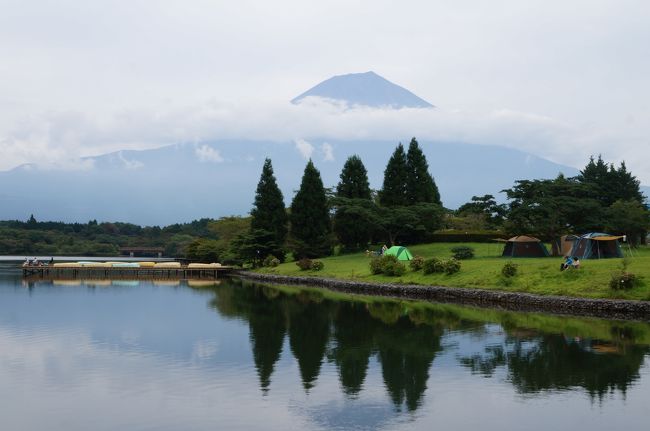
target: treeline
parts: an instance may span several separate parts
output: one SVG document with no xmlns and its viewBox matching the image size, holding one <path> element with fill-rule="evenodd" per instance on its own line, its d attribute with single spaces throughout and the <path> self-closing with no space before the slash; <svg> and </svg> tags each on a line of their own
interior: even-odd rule
<svg viewBox="0 0 650 431">
<path fill-rule="evenodd" d="M 98 223 L 95 219 L 85 223 L 39 222 L 33 215 L 26 221 L 0 221 L 0 254 L 9 255 L 37 254 L 42 255 L 64 255 L 113 256 L 119 254 L 119 247 L 164 247 L 166 256 L 185 257 L 191 252 L 193 244 L 219 240 L 223 225 L 228 224 L 229 218 L 214 220 L 205 218 L 188 223 L 171 225 L 166 227 L 152 226 L 143 227 L 129 223 Z M 238 224 L 248 225 L 246 219 L 235 218 Z"/>
<path fill-rule="evenodd" d="M 453 222 L 469 230 L 494 229 L 503 231 L 509 234 L 534 234 L 545 240 L 552 240 L 564 234 L 580 234 L 590 232 L 606 232 L 619 235 L 627 235 L 629 242 L 634 245 L 644 243 L 650 223 L 650 214 L 646 206 L 646 199 L 640 190 L 640 182 L 628 171 L 624 162 L 617 167 L 612 164 L 606 164 L 600 156 L 596 159 L 592 157 L 577 177 L 566 177 L 560 174 L 556 179 L 538 180 L 518 180 L 512 188 L 503 190 L 509 200 L 508 204 L 498 204 L 492 195 L 473 197 L 472 201 L 460 207 L 454 214 L 456 218 Z"/>
<path fill-rule="evenodd" d="M 257 187 L 251 218 L 250 230 L 233 241 L 232 247 L 243 261 L 258 264 L 270 255 L 284 261 L 287 252 L 291 252 L 295 259 L 320 257 L 330 255 L 337 244 L 345 251 L 360 250 L 375 242 L 387 242 L 393 244 L 397 242 L 412 243 L 426 240 L 428 236 L 441 226 L 444 214 L 439 192 L 434 180 L 428 170 L 428 163 L 417 141 L 413 137 L 406 152 L 402 144 L 398 145 L 387 164 L 382 188 L 378 193 L 370 189 L 366 167 L 358 156 L 351 156 L 345 163 L 335 190 L 329 192 L 324 186 L 319 172 L 310 159 L 305 168 L 299 189 L 293 199 L 289 211 L 285 209 L 283 197 L 274 175 L 271 160 L 265 161 L 260 180 Z"/>
</svg>

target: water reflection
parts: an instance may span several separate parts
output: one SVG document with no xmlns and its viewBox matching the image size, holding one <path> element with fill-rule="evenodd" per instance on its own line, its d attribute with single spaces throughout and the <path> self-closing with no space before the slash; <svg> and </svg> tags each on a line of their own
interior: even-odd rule
<svg viewBox="0 0 650 431">
<path fill-rule="evenodd" d="M 468 335 L 481 343 L 481 352 L 457 353 L 458 363 L 474 374 L 491 379 L 498 368 L 506 371 L 506 380 L 521 394 L 534 394 L 543 391 L 561 391 L 582 387 L 590 396 L 601 398 L 608 392 L 619 391 L 623 394 L 640 376 L 639 371 L 648 352 L 649 326 L 643 323 L 604 322 L 596 320 L 490 311 L 452 306 L 380 299 L 347 297 L 318 290 L 289 287 L 274 287 L 237 281 L 215 289 L 211 305 L 223 315 L 237 316 L 248 322 L 253 355 L 262 391 L 266 393 L 269 389 L 274 368 L 281 355 L 284 337 L 288 333 L 291 352 L 297 361 L 303 386 L 307 391 L 315 387 L 324 359 L 336 365 L 342 389 L 348 397 L 355 398 L 363 388 L 371 358 L 375 355 L 380 365 L 384 384 L 396 410 L 415 411 L 421 404 L 436 356 L 443 351 L 442 339 L 457 334 Z M 483 341 L 493 333 L 496 322 L 499 337 L 487 345 Z M 551 333 L 544 332 L 545 327 L 559 332 Z"/>
<path fill-rule="evenodd" d="M 506 410 L 537 429 L 554 428 L 568 420 L 588 423 L 591 431 L 624 422 L 643 423 L 650 384 L 644 364 L 650 352 L 650 325 L 639 322 L 623 322 L 507 312 L 439 304 L 345 295 L 316 289 L 256 284 L 235 280 L 146 281 L 128 280 L 85 280 L 68 284 L 50 281 L 28 281 L 0 277 L 0 398 L 14 404 L 0 408 L 11 429 L 30 429 L 25 423 L 31 421 L 46 429 L 49 421 L 17 411 L 31 403 L 61 405 L 61 420 L 67 420 L 70 406 L 82 402 L 87 412 L 95 412 L 100 402 L 129 413 L 133 419 L 124 423 L 101 414 L 107 429 L 132 429 L 135 420 L 145 429 L 274 428 L 331 429 L 429 428 L 436 423 L 448 429 L 503 429 L 496 425 Z M 95 415 L 81 413 L 71 429 L 97 429 Z M 140 415 L 135 407 L 148 400 L 149 408 Z M 175 408 L 182 404 L 185 413 L 164 406 L 172 400 Z M 593 406 L 608 414 L 594 415 Z M 57 416 L 52 408 L 43 418 Z M 473 416 L 486 420 L 462 422 Z M 549 414 L 531 419 L 547 408 Z"/>
</svg>

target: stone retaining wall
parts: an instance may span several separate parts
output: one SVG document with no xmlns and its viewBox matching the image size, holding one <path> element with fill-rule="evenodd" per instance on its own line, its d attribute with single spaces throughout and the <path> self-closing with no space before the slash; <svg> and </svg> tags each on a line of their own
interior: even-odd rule
<svg viewBox="0 0 650 431">
<path fill-rule="evenodd" d="M 530 294 L 465 288 L 454 288 L 435 286 L 393 284 L 387 283 L 373 283 L 317 277 L 299 277 L 264 274 L 247 271 L 236 271 L 232 274 L 243 278 L 263 282 L 309 286 L 329 289 L 349 293 L 409 299 L 416 299 L 497 308 L 515 311 L 534 311 L 558 314 L 565 314 L 629 320 L 643 320 L 650 321 L 650 301 L 615 300 L 578 298 L 558 296 L 546 296 Z"/>
</svg>

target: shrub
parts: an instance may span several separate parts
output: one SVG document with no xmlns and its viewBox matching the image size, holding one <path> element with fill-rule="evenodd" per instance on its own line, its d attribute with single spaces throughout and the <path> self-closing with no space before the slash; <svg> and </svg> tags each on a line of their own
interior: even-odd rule
<svg viewBox="0 0 650 431">
<path fill-rule="evenodd" d="M 504 277 L 513 277 L 517 275 L 518 269 L 518 265 L 512 262 L 508 261 L 509 262 L 506 262 L 502 268 L 501 272 Z"/>
<path fill-rule="evenodd" d="M 369 265 L 370 267 L 371 273 L 375 275 L 380 274 L 383 272 L 383 268 L 382 259 L 381 257 L 376 257 L 371 260 Z"/>
<path fill-rule="evenodd" d="M 448 275 L 451 275 L 456 273 L 460 271 L 461 267 L 461 262 L 454 258 L 453 258 L 443 261 L 444 272 Z"/>
<path fill-rule="evenodd" d="M 396 260 L 386 261 L 383 266 L 383 274 L 390 276 L 402 276 L 406 271 L 406 266 L 402 263 Z"/>
<path fill-rule="evenodd" d="M 636 286 L 638 282 L 638 279 L 635 274 L 625 271 L 622 271 L 612 274 L 610 281 L 610 288 L 617 290 L 625 290 L 630 289 Z"/>
<path fill-rule="evenodd" d="M 280 264 L 280 260 L 274 256 L 273 255 L 269 255 L 264 259 L 263 264 L 263 266 L 268 267 L 276 267 Z"/>
<path fill-rule="evenodd" d="M 396 256 L 388 255 L 372 259 L 370 263 L 370 269 L 373 275 L 383 274 L 391 276 L 399 276 L 403 275 L 406 271 L 406 266 L 397 260 Z"/>
<path fill-rule="evenodd" d="M 321 261 L 313 261 L 311 265 L 311 270 L 315 271 L 319 271 L 323 269 L 324 267 L 324 263 Z"/>
<path fill-rule="evenodd" d="M 470 259 L 474 257 L 475 253 L 474 249 L 472 247 L 464 246 L 460 246 L 450 249 L 453 254 L 453 258 L 458 259 L 456 260 Z"/>
<path fill-rule="evenodd" d="M 300 269 L 301 271 L 305 271 L 311 269 L 313 263 L 311 259 L 307 258 L 302 258 L 296 262 L 296 264 Z"/>
<path fill-rule="evenodd" d="M 418 271 L 422 269 L 424 265 L 425 261 L 425 259 L 421 256 L 416 256 L 410 261 L 409 265 L 412 271 Z"/>
<path fill-rule="evenodd" d="M 425 261 L 423 265 L 423 273 L 426 274 L 439 273 L 444 272 L 444 267 L 441 260 L 437 258 L 434 257 Z"/>
</svg>

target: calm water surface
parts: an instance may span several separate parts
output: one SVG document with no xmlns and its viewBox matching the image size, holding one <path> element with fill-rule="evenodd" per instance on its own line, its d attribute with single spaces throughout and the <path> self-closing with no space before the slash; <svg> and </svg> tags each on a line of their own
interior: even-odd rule
<svg viewBox="0 0 650 431">
<path fill-rule="evenodd" d="M 647 430 L 650 417 L 650 326 L 646 324 L 504 312 L 456 306 L 347 296 L 320 291 L 222 280 L 218 285 L 202 282 L 105 281 L 24 283 L 16 272 L 0 268 L 0 418 L 2 430 L 78 430 L 351 429 L 546 430 L 550 429 Z"/>
</svg>

